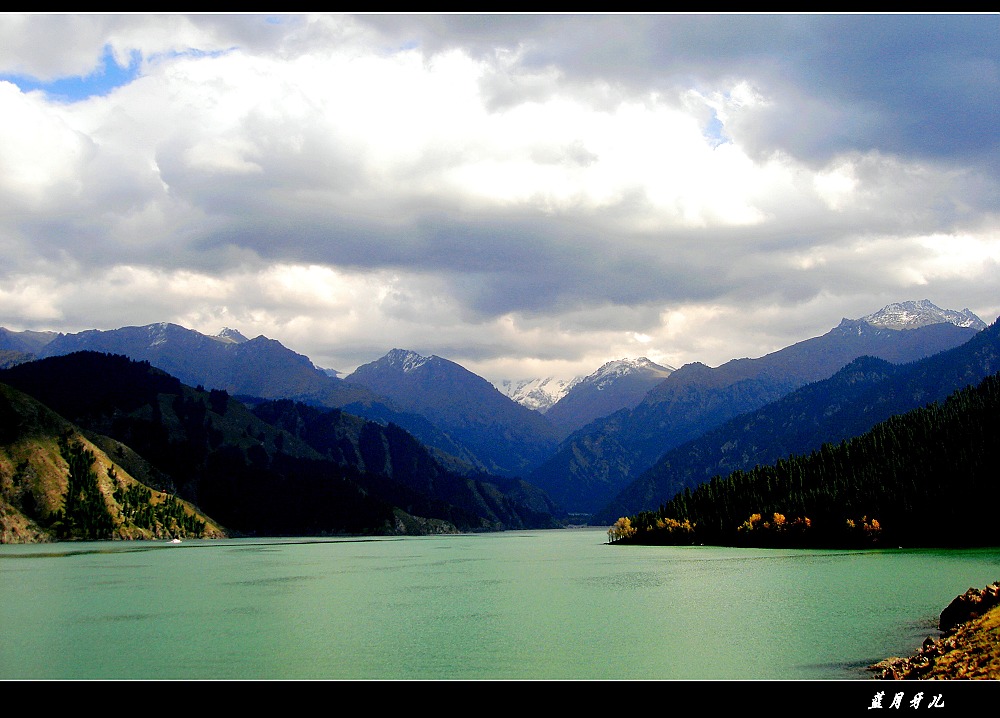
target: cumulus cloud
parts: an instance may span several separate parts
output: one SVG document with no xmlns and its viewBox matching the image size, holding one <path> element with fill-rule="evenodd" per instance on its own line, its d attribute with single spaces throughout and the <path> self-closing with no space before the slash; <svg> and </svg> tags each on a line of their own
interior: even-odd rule
<svg viewBox="0 0 1000 718">
<path fill-rule="evenodd" d="M 68 331 L 171 321 L 212 333 L 225 325 L 277 339 L 324 366 L 347 370 L 398 347 L 445 356 L 493 378 L 586 374 L 612 358 L 641 355 L 672 365 L 759 355 L 825 331 L 845 316 L 862 316 L 890 302 L 921 298 L 996 319 L 998 193 L 997 94 L 1000 72 L 996 15 L 175 15 L 26 15 L 11 15 L 0 32 L 0 183 L 0 326 Z M 111 63 L 136 68 L 115 87 L 84 91 Z M 64 77 L 82 78 L 75 97 L 46 89 Z"/>
</svg>

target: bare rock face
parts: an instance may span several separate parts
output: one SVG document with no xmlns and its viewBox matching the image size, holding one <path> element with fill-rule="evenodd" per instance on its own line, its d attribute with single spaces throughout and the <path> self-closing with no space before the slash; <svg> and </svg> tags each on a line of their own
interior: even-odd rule
<svg viewBox="0 0 1000 718">
<path fill-rule="evenodd" d="M 939 619 L 939 630 L 945 631 L 978 617 L 1000 603 L 1000 581 L 991 584 L 982 589 L 970 588 L 963 594 L 955 598 L 942 612 Z"/>
</svg>

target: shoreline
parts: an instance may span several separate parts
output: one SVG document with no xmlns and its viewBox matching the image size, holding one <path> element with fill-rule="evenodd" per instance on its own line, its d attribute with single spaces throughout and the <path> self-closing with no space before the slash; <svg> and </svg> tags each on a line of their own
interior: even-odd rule
<svg viewBox="0 0 1000 718">
<path fill-rule="evenodd" d="M 940 637 L 929 636 L 915 653 L 907 657 L 889 657 L 868 667 L 875 680 L 1000 680 L 1000 580 L 982 589 L 971 588 L 964 594 L 957 597 L 942 611 L 939 621 Z"/>
</svg>

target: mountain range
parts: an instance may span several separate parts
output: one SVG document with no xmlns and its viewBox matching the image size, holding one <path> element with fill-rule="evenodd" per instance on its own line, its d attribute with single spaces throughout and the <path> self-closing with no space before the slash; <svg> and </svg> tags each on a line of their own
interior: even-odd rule
<svg viewBox="0 0 1000 718">
<path fill-rule="evenodd" d="M 249 340 L 237 331 L 226 328 L 213 337 L 172 323 L 158 323 L 144 326 L 131 326 L 107 331 L 91 330 L 70 334 L 56 334 L 34 351 L 37 358 L 47 358 L 84 350 L 123 355 L 138 361 L 145 361 L 177 378 L 185 384 L 227 391 L 230 395 L 246 395 L 264 398 L 290 398 L 330 406 L 376 399 L 357 387 L 350 387 L 316 367 L 306 356 L 293 352 L 275 340 L 260 336 Z"/>
<path fill-rule="evenodd" d="M 969 311 L 958 313 L 940 310 L 927 300 L 896 304 L 857 320 L 843 319 L 839 325 L 825 334 L 795 344 L 759 358 L 734 359 L 714 369 L 700 363 L 685 364 L 651 389 L 637 406 L 602 417 L 570 435 L 544 463 L 527 477 L 570 513 L 589 514 L 600 510 L 669 450 L 695 438 L 738 415 L 758 409 L 811 382 L 827 378 L 854 359 L 867 355 L 898 364 L 913 361 L 965 343 L 987 325 Z M 936 316 L 938 321 L 929 323 L 928 316 Z"/>
<path fill-rule="evenodd" d="M 874 357 L 893 365 L 905 365 L 964 344 L 987 326 L 969 310 L 942 310 L 926 301 L 895 303 L 858 320 L 846 319 L 827 333 L 755 359 L 736 359 L 713 369 L 697 362 L 674 369 L 644 359 L 612 361 L 590 375 L 563 384 L 558 400 L 536 411 L 514 400 L 513 382 L 506 392 L 450 360 L 397 349 L 343 377 L 315 366 L 309 359 L 264 336 L 249 339 L 231 328 L 211 337 L 170 323 L 70 334 L 0 330 L 0 366 L 19 367 L 82 352 L 97 352 L 145 363 L 173 377 L 194 392 L 229 396 L 251 413 L 275 410 L 275 402 L 292 402 L 279 431 L 301 439 L 303 425 L 329 424 L 361 422 L 366 435 L 386 447 L 407 444 L 406 457 L 421 453 L 448 479 L 428 480 L 426 471 L 414 484 L 422 493 L 432 486 L 466 482 L 506 495 L 519 492 L 536 525 L 545 514 L 604 524 L 611 513 L 628 514 L 626 494 L 662 500 L 663 487 L 649 489 L 648 471 L 670 452 L 747 413 L 763 409 L 813 383 L 827 380 L 859 357 Z M 370 476 L 372 462 L 356 460 L 360 450 L 330 454 L 330 445 L 321 441 L 323 458 Z M 479 524 L 463 518 L 465 525 L 516 525 L 530 514 L 516 508 L 492 518 L 479 507 Z M 842 431 L 852 430 L 847 415 L 841 414 Z M 699 477 L 714 470 L 706 464 L 695 471 Z M 431 498 L 459 507 L 462 500 Z M 404 485 L 389 471 L 385 480 Z M 536 381 L 536 391 L 553 382 Z M 414 499 L 407 506 L 425 505 Z"/>
<path fill-rule="evenodd" d="M 344 377 L 315 366 L 311 360 L 262 335 L 251 339 L 228 327 L 213 337 L 169 322 L 108 330 L 89 330 L 72 334 L 0 331 L 0 367 L 85 350 L 121 355 L 148 362 L 191 386 L 222 390 L 250 401 L 286 398 L 316 406 L 341 409 L 380 423 L 400 425 L 427 446 L 444 465 L 467 474 L 489 473 L 506 476 L 525 475 L 541 463 L 570 428 L 585 422 L 605 411 L 635 404 L 641 391 L 654 383 L 660 369 L 647 360 L 614 362 L 577 382 L 578 389 L 568 395 L 552 421 L 503 395 L 493 385 L 455 363 L 437 356 L 425 357 L 398 348 Z"/>
<path fill-rule="evenodd" d="M 315 406 L 346 409 L 355 414 L 385 424 L 394 423 L 406 429 L 437 454 L 438 458 L 452 468 L 470 474 L 490 472 L 512 475 L 529 459 L 514 459 L 509 465 L 497 462 L 493 456 L 480 456 L 468 445 L 456 440 L 421 414 L 410 411 L 406 402 L 394 403 L 386 396 L 374 393 L 360 381 L 348 382 L 316 366 L 307 358 L 264 336 L 248 339 L 234 329 L 225 329 L 213 337 L 169 322 L 104 331 L 90 330 L 72 334 L 6 332 L 0 335 L 0 348 L 19 351 L 19 359 L 55 357 L 83 350 L 122 355 L 138 361 L 146 361 L 190 386 L 221 390 L 252 401 L 263 399 L 290 399 Z M 516 423 L 502 431 L 516 438 L 527 432 L 519 423 L 537 424 L 536 415 L 505 399 L 511 406 L 505 416 Z M 515 457 L 525 452 L 521 445 L 512 441 L 501 447 L 507 457 Z M 453 364 L 455 371 L 468 372 Z M 485 393 L 499 395 L 494 388 Z"/>
</svg>

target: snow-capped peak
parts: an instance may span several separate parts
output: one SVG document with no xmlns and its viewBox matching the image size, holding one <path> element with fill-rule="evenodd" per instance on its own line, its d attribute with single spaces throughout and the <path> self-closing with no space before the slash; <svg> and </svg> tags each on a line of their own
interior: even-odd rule
<svg viewBox="0 0 1000 718">
<path fill-rule="evenodd" d="M 634 360 L 626 358 L 611 361 L 606 363 L 595 372 L 583 380 L 594 385 L 600 391 L 620 378 L 639 371 L 649 371 L 661 373 L 665 376 L 675 370 L 671 367 L 666 367 L 656 364 L 644 356 Z"/>
<path fill-rule="evenodd" d="M 624 358 L 607 362 L 596 371 L 585 377 L 576 377 L 571 380 L 560 380 L 552 377 L 516 380 L 504 380 L 496 385 L 501 392 L 518 403 L 535 410 L 544 413 L 567 395 L 570 391 L 578 386 L 586 384 L 598 390 L 603 390 L 622 378 L 639 372 L 665 377 L 675 370 L 671 367 L 659 365 L 644 357 L 636 359 Z"/>
<path fill-rule="evenodd" d="M 384 357 L 390 366 L 396 366 L 400 367 L 404 373 L 408 373 L 427 363 L 433 357 L 425 357 L 411 351 L 399 349 L 393 349 Z"/>
<path fill-rule="evenodd" d="M 878 311 L 861 318 L 862 321 L 877 327 L 896 330 L 909 329 L 940 323 L 950 323 L 960 327 L 981 330 L 987 326 L 982 320 L 967 308 L 960 311 L 942 309 L 926 300 L 908 301 L 890 304 Z"/>
<path fill-rule="evenodd" d="M 570 380 L 557 379 L 552 377 L 518 380 L 503 380 L 496 386 L 499 391 L 514 401 L 526 407 L 543 413 L 565 396 L 570 389 L 582 380 L 582 377 L 576 377 Z"/>
<path fill-rule="evenodd" d="M 249 340 L 237 330 L 227 327 L 225 327 L 214 337 L 226 342 L 241 344 Z"/>
</svg>

